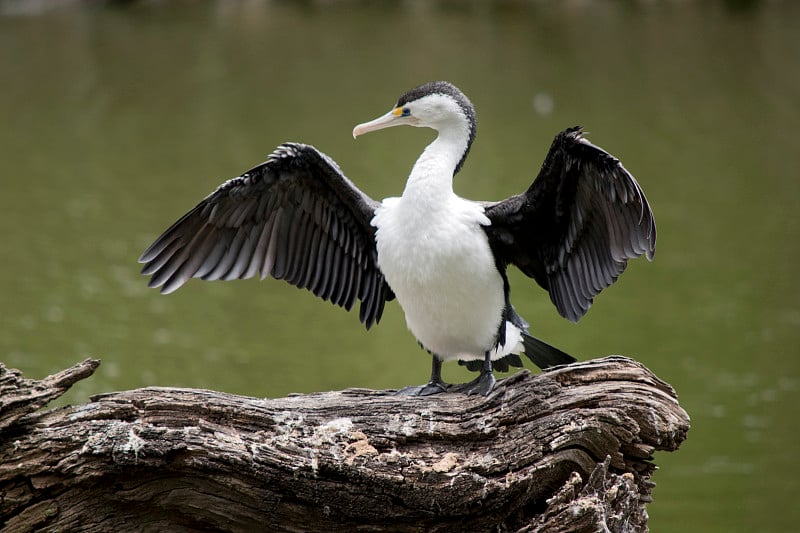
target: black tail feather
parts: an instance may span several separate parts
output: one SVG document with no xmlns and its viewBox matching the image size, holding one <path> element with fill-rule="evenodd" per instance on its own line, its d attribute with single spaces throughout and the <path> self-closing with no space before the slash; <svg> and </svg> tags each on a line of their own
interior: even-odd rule
<svg viewBox="0 0 800 533">
<path fill-rule="evenodd" d="M 511 366 L 521 368 L 523 365 L 522 361 L 517 354 L 512 353 L 492 362 L 493 370 L 504 372 L 508 372 Z M 462 366 L 466 366 L 469 371 L 480 372 L 485 362 L 479 358 L 474 360 L 459 360 L 458 364 Z"/>
<path fill-rule="evenodd" d="M 523 331 L 522 336 L 525 354 L 530 358 L 533 363 L 542 369 L 554 366 L 573 363 L 577 360 L 568 354 L 530 335 Z"/>
</svg>

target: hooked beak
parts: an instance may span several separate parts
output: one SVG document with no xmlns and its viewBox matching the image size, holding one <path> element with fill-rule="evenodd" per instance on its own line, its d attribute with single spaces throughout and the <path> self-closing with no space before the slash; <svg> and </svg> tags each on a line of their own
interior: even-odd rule
<svg viewBox="0 0 800 533">
<path fill-rule="evenodd" d="M 411 117 L 407 117 L 402 116 L 402 108 L 398 107 L 387 113 L 371 121 L 360 124 L 355 127 L 352 132 L 354 139 L 363 134 L 394 126 L 405 125 L 413 125 L 416 120 Z"/>
</svg>

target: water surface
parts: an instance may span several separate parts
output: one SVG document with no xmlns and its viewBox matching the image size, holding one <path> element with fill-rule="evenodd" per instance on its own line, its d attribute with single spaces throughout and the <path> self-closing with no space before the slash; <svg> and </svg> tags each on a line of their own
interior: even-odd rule
<svg viewBox="0 0 800 533">
<path fill-rule="evenodd" d="M 538 335 L 583 359 L 615 353 L 636 357 L 675 387 L 694 427 L 679 453 L 658 455 L 651 530 L 687 532 L 788 531 L 798 523 L 797 406 L 800 401 L 800 297 L 795 278 L 800 255 L 800 153 L 796 133 L 800 125 L 800 6 L 787 2 L 715 2 L 365 3 L 267 2 L 155 3 L 22 12 L 23 2 L 0 2 L 0 109 L 2 272 L 0 279 L 0 361 L 39 378 L 91 355 L 104 360 L 96 376 L 77 385 L 68 400 L 83 401 L 89 394 L 150 385 L 203 387 L 259 397 L 351 387 L 394 388 L 427 380 L 430 361 L 407 332 L 397 304 L 389 304 L 381 325 L 366 333 L 355 317 L 279 281 L 191 282 L 170 297 L 148 289 L 135 260 L 156 235 L 223 181 L 262 161 L 277 144 L 290 139 L 311 143 L 332 156 L 362 189 L 377 199 L 400 194 L 411 164 L 433 134 L 403 127 L 352 140 L 352 126 L 386 112 L 402 92 L 426 80 L 447 79 L 459 85 L 476 104 L 479 122 L 477 141 L 455 187 L 463 197 L 496 200 L 523 190 L 535 175 L 554 134 L 568 126 L 584 124 L 593 141 L 618 156 L 642 184 L 655 211 L 660 236 L 655 262 L 636 261 L 577 326 L 560 319 L 543 290 L 514 271 L 511 276 L 513 302 Z M 455 381 L 468 376 L 450 364 L 444 378 Z"/>
</svg>

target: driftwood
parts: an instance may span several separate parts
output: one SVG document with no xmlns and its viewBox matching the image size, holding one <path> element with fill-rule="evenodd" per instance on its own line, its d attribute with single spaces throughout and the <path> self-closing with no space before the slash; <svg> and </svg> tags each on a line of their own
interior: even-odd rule
<svg viewBox="0 0 800 533">
<path fill-rule="evenodd" d="M 39 408 L 94 371 L 100 362 L 91 359 L 40 381 L 24 379 L 19 372 L 0 365 L 0 528 L 4 531 L 352 531 L 545 531 L 549 532 L 646 531 L 654 450 L 675 451 L 686 436 L 690 423 L 672 388 L 638 363 L 622 357 L 609 357 L 550 370 L 534 377 L 526 370 L 504 379 L 488 398 L 448 394 L 423 398 L 397 397 L 388 392 L 358 389 L 269 399 L 250 398 L 204 390 L 148 388 L 94 396 L 88 404 L 44 411 Z"/>
</svg>

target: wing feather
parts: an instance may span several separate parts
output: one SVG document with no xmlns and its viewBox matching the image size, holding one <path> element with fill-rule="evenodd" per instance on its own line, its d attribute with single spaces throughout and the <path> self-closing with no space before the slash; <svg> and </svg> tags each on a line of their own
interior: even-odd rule
<svg viewBox="0 0 800 533">
<path fill-rule="evenodd" d="M 158 243 L 159 247 L 157 251 L 152 254 L 152 258 L 146 266 L 142 269 L 142 273 L 146 275 L 150 275 L 159 270 L 169 259 L 174 251 L 180 247 L 180 243 L 173 240 L 165 243 Z"/>
<path fill-rule="evenodd" d="M 580 319 L 590 307 L 595 296 L 614 282 L 625 269 L 628 260 L 643 255 L 652 260 L 655 252 L 656 228 L 651 208 L 639 184 L 617 159 L 585 139 L 580 128 L 570 128 L 557 135 L 536 179 L 525 193 L 484 207 L 491 224 L 484 227 L 495 255 L 507 264 L 514 264 L 548 291 L 554 304 L 561 315 L 573 321 Z"/>
<path fill-rule="evenodd" d="M 250 259 L 248 267 L 242 277 L 246 279 L 253 277 L 260 272 L 261 265 L 268 246 L 271 227 L 269 220 L 260 226 L 253 226 L 257 231 L 257 239 L 256 244 Z M 264 215 L 263 210 L 260 216 Z"/>
<path fill-rule="evenodd" d="M 393 297 L 378 267 L 373 228 L 370 222 L 378 205 L 344 176 L 332 160 L 311 146 L 287 142 L 277 148 L 264 163 L 224 183 L 165 231 L 141 254 L 142 274 L 151 275 L 149 287 L 161 287 L 161 293 L 172 293 L 193 277 L 209 280 L 245 279 L 260 275 L 262 279 L 269 275 L 310 291 L 322 298 L 350 310 L 357 300 L 361 302 L 359 318 L 368 327 L 379 321 L 386 300 Z"/>
<path fill-rule="evenodd" d="M 274 214 L 271 218 L 270 242 L 263 260 L 261 268 L 261 280 L 265 279 L 272 271 L 275 261 L 277 245 L 278 219 L 278 215 Z"/>
<path fill-rule="evenodd" d="M 300 246 L 298 246 L 298 254 L 295 260 L 297 265 L 297 269 L 293 276 L 293 284 L 301 288 L 307 288 L 304 284 L 309 266 L 309 255 L 313 247 L 312 239 L 314 227 L 310 217 L 307 214 L 302 217 L 300 222 L 302 231 L 298 235 Z"/>
</svg>

